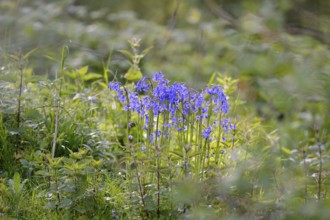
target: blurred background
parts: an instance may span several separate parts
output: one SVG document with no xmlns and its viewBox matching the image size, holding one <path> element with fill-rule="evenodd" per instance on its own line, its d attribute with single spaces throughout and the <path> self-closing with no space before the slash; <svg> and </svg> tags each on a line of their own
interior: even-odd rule
<svg viewBox="0 0 330 220">
<path fill-rule="evenodd" d="M 262 206 L 271 207 L 264 210 L 287 209 L 288 219 L 307 219 L 306 212 L 317 217 L 308 219 L 328 219 L 330 202 L 328 194 L 330 187 L 329 182 L 330 98 L 330 0 L 324 0 L 116 0 L 0 0 L 0 92 L 0 107 L 8 105 L 3 118 L 6 123 L 16 111 L 16 100 L 21 100 L 21 96 L 17 96 L 19 88 L 23 89 L 24 108 L 31 111 L 26 111 L 26 117 L 41 122 L 34 127 L 45 129 L 48 138 L 39 139 L 31 138 L 31 147 L 49 149 L 53 133 L 52 125 L 54 121 L 50 112 L 43 120 L 36 109 L 42 101 L 52 104 L 52 98 L 57 101 L 56 75 L 60 70 L 62 48 L 66 46 L 70 49 L 65 62 L 68 75 L 81 74 L 91 73 L 91 77 L 82 82 L 73 77 L 69 83 L 73 92 L 80 92 L 75 95 L 67 94 L 74 107 L 72 114 L 85 130 L 80 131 L 68 116 L 60 129 L 65 140 L 72 141 L 67 146 L 79 147 L 83 139 L 88 143 L 95 137 L 94 126 L 100 137 L 111 137 L 117 135 L 108 121 L 120 126 L 120 122 L 108 104 L 113 102 L 106 87 L 107 79 L 125 81 L 124 76 L 132 65 L 124 50 L 131 51 L 130 40 L 134 38 L 141 39 L 138 54 L 147 48 L 151 48 L 139 64 L 143 76 L 150 76 L 161 70 L 170 81 L 181 81 L 197 89 L 205 88 L 210 81 L 227 86 L 226 82 L 233 82 L 234 88 L 229 100 L 231 107 L 228 117 L 237 124 L 238 132 L 236 148 L 238 152 L 247 152 L 236 170 L 228 165 L 228 173 L 233 176 L 221 190 L 231 192 L 233 186 L 240 190 L 236 198 L 234 193 L 221 201 L 238 210 L 242 207 L 244 212 L 263 210 Z M 13 58 L 15 54 L 25 54 L 33 50 L 24 66 L 24 71 Z M 248 193 L 260 189 L 260 204 Z M 1 159 L 11 166 L 13 159 L 0 152 Z M 92 101 L 100 97 L 99 108 L 91 109 Z M 32 126 L 27 125 L 23 133 L 30 137 Z M 19 84 L 20 69 L 24 74 L 23 86 Z M 103 87 L 93 82 L 93 78 L 103 82 Z M 219 187 L 221 180 L 216 180 L 214 186 Z M 65 102 L 63 106 L 70 108 L 70 102 Z M 300 216 L 293 218 L 296 213 L 304 213 Z M 220 73 L 211 80 L 214 72 Z M 12 149 L 7 155 L 15 155 Z M 50 82 L 41 82 L 48 77 Z M 10 134 L 16 138 L 18 132 Z M 103 76 L 104 72 L 108 73 L 108 78 Z M 209 195 L 217 195 L 210 190 Z M 51 85 L 46 87 L 42 83 Z"/>
<path fill-rule="evenodd" d="M 90 71 L 98 73 L 103 69 L 102 65 L 111 55 L 110 78 L 115 74 L 122 75 L 129 69 L 130 64 L 125 56 L 117 51 L 130 48 L 128 41 L 134 37 L 141 39 L 141 50 L 153 46 L 140 65 L 144 75 L 151 75 L 160 70 L 171 80 L 184 81 L 197 88 L 204 87 L 209 80 L 212 73 L 216 71 L 239 80 L 238 86 L 240 97 L 252 104 L 258 115 L 267 119 L 271 118 L 279 121 L 294 117 L 305 117 L 309 119 L 322 109 L 324 116 L 329 115 L 330 77 L 329 47 L 330 39 L 330 2 L 325 0 L 194 0 L 187 1 L 179 0 L 161 0 L 157 1 L 143 0 L 138 1 L 120 0 L 100 0 L 96 1 L 82 0 L 1 0 L 0 5 L 0 63 L 8 63 L 8 54 L 20 52 L 25 53 L 37 47 L 39 51 L 30 57 L 28 66 L 38 75 L 48 74 L 52 78 L 59 67 L 51 58 L 58 59 L 62 46 L 68 45 L 70 52 L 66 63 L 77 68 L 88 65 Z M 5 74 L 10 69 L 2 65 L 0 74 Z M 322 115 L 321 123 L 328 123 Z M 297 112 L 309 113 L 298 116 Z"/>
</svg>

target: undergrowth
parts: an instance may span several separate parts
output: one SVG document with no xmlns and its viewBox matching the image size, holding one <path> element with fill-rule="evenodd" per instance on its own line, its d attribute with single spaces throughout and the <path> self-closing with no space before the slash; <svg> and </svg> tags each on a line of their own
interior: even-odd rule
<svg viewBox="0 0 330 220">
<path fill-rule="evenodd" d="M 24 54 L 11 55 L 13 64 L 0 78 L 1 103 L 0 122 L 0 215 L 20 219 L 300 219 L 325 219 L 329 215 L 328 180 L 329 164 L 328 143 L 329 135 L 321 122 L 322 117 L 316 105 L 316 111 L 305 113 L 311 115 L 311 121 L 296 116 L 292 120 L 302 120 L 305 126 L 301 130 L 272 121 L 266 124 L 264 119 L 257 117 L 237 91 L 238 81 L 218 73 L 213 74 L 208 84 L 201 90 L 194 89 L 182 82 L 170 82 L 163 73 L 158 72 L 151 76 L 143 76 L 139 64 L 149 49 L 140 52 L 139 40 L 131 40 L 131 51 L 119 51 L 130 59 L 131 64 L 127 74 L 118 75 L 108 70 L 111 60 L 110 56 L 102 73 L 89 73 L 88 66 L 75 68 L 65 64 L 68 48 L 63 47 L 56 77 L 51 80 L 45 76 L 37 76 L 28 65 L 28 58 L 34 51 Z M 293 144 L 284 137 L 289 134 L 296 134 Z"/>
</svg>

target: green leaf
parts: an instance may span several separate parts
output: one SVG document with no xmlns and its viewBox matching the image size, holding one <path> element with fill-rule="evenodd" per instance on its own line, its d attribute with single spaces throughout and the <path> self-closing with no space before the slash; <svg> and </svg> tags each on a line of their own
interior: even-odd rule
<svg viewBox="0 0 330 220">
<path fill-rule="evenodd" d="M 66 59 L 69 52 L 69 47 L 66 45 L 62 47 L 61 56 L 61 70 L 63 73 L 65 60 Z"/>
<path fill-rule="evenodd" d="M 134 55 L 130 52 L 126 50 L 119 50 L 119 52 L 125 55 L 131 59 L 132 61 L 134 59 Z"/>
<path fill-rule="evenodd" d="M 36 171 L 35 173 L 38 177 L 38 175 L 43 176 L 50 177 L 54 175 L 49 172 L 44 170 L 38 170 L 40 171 Z"/>
<path fill-rule="evenodd" d="M 71 207 L 73 203 L 72 202 L 70 199 L 66 198 L 62 199 L 58 207 L 59 209 L 64 208 L 66 208 L 67 209 Z"/>
<path fill-rule="evenodd" d="M 80 75 L 80 76 L 84 76 L 87 72 L 88 70 L 88 66 L 83 66 L 85 67 L 80 68 L 78 71 Z"/>
<path fill-rule="evenodd" d="M 104 161 L 101 159 L 99 160 L 93 160 L 91 161 L 91 165 L 96 169 L 102 168 L 100 167 L 102 166 Z"/>
<path fill-rule="evenodd" d="M 78 74 L 75 72 L 71 72 L 73 73 L 66 72 L 65 75 L 72 79 L 77 79 Z"/>
<path fill-rule="evenodd" d="M 134 81 L 136 81 L 142 78 L 143 76 L 141 70 L 140 72 L 140 68 L 135 65 L 134 66 L 133 64 L 124 76 L 127 80 Z"/>
<path fill-rule="evenodd" d="M 195 152 L 194 152 L 190 154 L 189 155 L 190 158 L 192 158 L 201 154 L 203 153 L 201 151 L 197 151 Z"/>
<path fill-rule="evenodd" d="M 25 113 L 25 117 L 26 119 L 35 120 L 40 119 L 42 117 L 40 113 L 40 112 L 35 109 L 27 109 Z"/>
<path fill-rule="evenodd" d="M 106 83 L 98 81 L 98 82 L 95 83 L 98 84 L 101 88 L 105 90 L 106 88 L 107 90 L 108 86 Z"/>
<path fill-rule="evenodd" d="M 99 74 L 95 73 L 90 73 L 88 74 L 84 76 L 83 75 L 83 80 L 86 81 L 90 80 L 99 79 L 103 77 Z"/>
<path fill-rule="evenodd" d="M 149 47 L 143 50 L 141 55 L 145 56 L 153 47 L 152 45 L 151 47 Z"/>
<path fill-rule="evenodd" d="M 20 195 L 21 191 L 21 178 L 19 173 L 15 172 L 15 173 L 13 177 L 13 184 L 12 189 L 15 195 Z"/>
<path fill-rule="evenodd" d="M 44 55 L 44 57 L 52 61 L 54 61 L 58 63 L 58 60 L 55 58 L 49 55 Z"/>
<path fill-rule="evenodd" d="M 214 72 L 210 78 L 209 82 L 208 83 L 208 84 L 212 84 L 216 75 L 217 75 L 217 72 Z"/>
<path fill-rule="evenodd" d="M 23 60 L 27 59 L 31 54 L 37 50 L 39 49 L 37 48 L 35 48 L 33 49 L 28 52 L 23 56 Z"/>
<path fill-rule="evenodd" d="M 291 154 L 291 150 L 287 149 L 289 148 L 283 147 L 281 149 L 285 154 L 289 154 L 290 155 Z"/>
<path fill-rule="evenodd" d="M 172 153 L 177 156 L 181 158 L 183 158 L 183 154 L 181 152 L 175 151 L 170 151 L 170 153 Z"/>
</svg>

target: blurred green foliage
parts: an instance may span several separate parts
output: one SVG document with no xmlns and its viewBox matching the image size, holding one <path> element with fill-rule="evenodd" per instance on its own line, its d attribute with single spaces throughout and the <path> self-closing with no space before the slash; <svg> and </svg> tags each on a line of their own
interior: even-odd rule
<svg viewBox="0 0 330 220">
<path fill-rule="evenodd" d="M 117 218 L 133 218 L 141 212 L 135 207 L 140 207 L 135 195 L 137 191 L 126 191 L 122 164 L 125 153 L 122 148 L 124 137 L 123 113 L 119 111 L 113 97 L 106 91 L 107 83 L 112 80 L 124 81 L 141 77 L 140 72 L 147 77 L 160 70 L 173 81 L 183 81 L 196 88 L 204 87 L 209 81 L 213 72 L 222 72 L 212 81 L 225 87 L 230 77 L 235 79 L 236 91 L 230 91 L 231 118 L 237 122 L 239 145 L 230 158 L 225 158 L 221 168 L 215 176 L 195 185 L 178 184 L 171 205 L 190 204 L 190 212 L 184 214 L 187 219 L 205 218 L 216 219 L 326 219 L 329 215 L 329 182 L 330 78 L 330 25 L 330 2 L 319 0 L 280 0 L 276 1 L 234 0 L 149 1 L 107 0 L 90 1 L 84 0 L 16 0 L 1 0 L 0 5 L 0 174 L 0 218 L 3 213 L 13 217 L 60 219 L 65 217 L 96 218 L 90 208 L 94 206 L 98 216 Z M 65 158 L 58 167 L 51 163 L 46 163 L 53 137 L 56 114 L 54 107 L 58 101 L 60 111 L 56 156 Z M 129 39 L 141 39 L 140 51 L 131 53 Z M 18 128 L 16 122 L 17 100 L 22 102 L 22 121 Z M 23 93 L 19 98 L 19 68 L 23 68 Z M 35 49 L 23 63 L 19 63 L 15 56 L 27 54 Z M 64 46 L 68 47 L 65 64 L 61 63 L 61 51 Z M 76 176 L 69 167 L 84 164 Z M 89 151 L 78 159 L 72 155 L 81 153 L 82 148 Z M 185 210 L 173 210 L 172 215 L 177 218 Z M 73 185 L 79 182 L 82 191 L 75 192 Z M 94 166 L 100 160 L 108 161 L 99 168 Z M 140 54 L 139 62 L 135 63 L 133 54 Z M 57 200 L 55 193 L 60 193 L 63 200 Z M 45 204 L 51 207 L 52 211 L 44 211 Z M 91 175 L 91 171 L 100 172 L 100 176 Z M 56 205 L 62 205 L 60 214 Z M 61 64 L 64 72 L 61 76 Z"/>
</svg>

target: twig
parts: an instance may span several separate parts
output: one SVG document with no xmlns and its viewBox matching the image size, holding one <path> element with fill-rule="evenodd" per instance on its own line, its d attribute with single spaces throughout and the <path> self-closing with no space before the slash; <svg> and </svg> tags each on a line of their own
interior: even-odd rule
<svg viewBox="0 0 330 220">
<path fill-rule="evenodd" d="M 60 67 L 61 75 L 60 82 L 60 86 L 59 90 L 56 90 L 56 95 L 55 114 L 54 133 L 53 138 L 52 149 L 52 153 L 51 155 L 53 159 L 55 157 L 55 153 L 56 147 L 58 129 L 59 119 L 60 100 L 61 96 L 62 83 L 65 78 L 64 77 L 64 66 L 65 60 L 69 51 L 69 50 L 68 46 L 64 46 L 63 48 L 62 46 L 61 57 L 61 62 Z M 56 79 L 57 81 L 57 72 L 55 77 Z"/>
<path fill-rule="evenodd" d="M 24 65 L 23 56 L 21 52 L 19 54 L 18 67 L 20 72 L 20 76 L 19 91 L 18 98 L 17 115 L 16 119 L 17 125 L 17 129 L 21 128 L 20 127 L 21 117 L 21 103 L 23 87 L 23 63 Z M 20 137 L 18 133 L 16 141 L 16 153 L 18 150 L 19 143 L 20 141 Z"/>
</svg>

